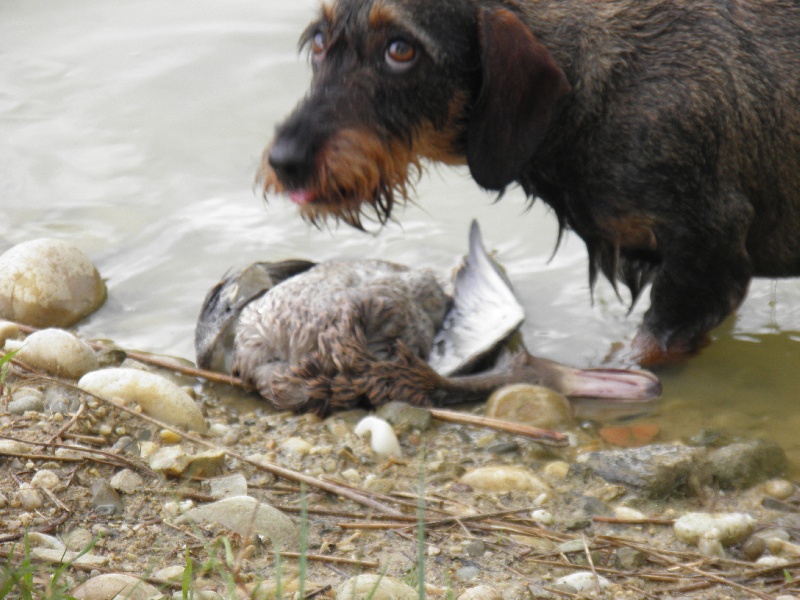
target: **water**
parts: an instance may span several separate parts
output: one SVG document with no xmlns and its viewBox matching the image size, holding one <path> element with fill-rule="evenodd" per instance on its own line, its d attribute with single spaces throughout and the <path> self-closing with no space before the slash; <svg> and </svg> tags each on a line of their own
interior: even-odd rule
<svg viewBox="0 0 800 600">
<path fill-rule="evenodd" d="M 341 226 L 317 231 L 299 220 L 291 203 L 277 197 L 265 205 L 253 188 L 254 173 L 275 125 L 303 95 L 310 71 L 296 49 L 296 39 L 314 13 L 317 1 L 189 0 L 122 0 L 112 3 L 96 0 L 33 0 L 0 4 L 0 249 L 43 235 L 68 239 L 85 250 L 108 281 L 109 302 L 78 328 L 83 335 L 110 338 L 125 346 L 193 358 L 193 326 L 203 296 L 226 270 L 254 261 L 292 258 L 375 257 L 449 270 L 464 252 L 469 221 L 479 219 L 487 244 L 504 264 L 529 315 L 523 331 L 529 347 L 539 355 L 581 366 L 607 364 L 615 343 L 631 338 L 645 306 L 630 314 L 605 281 L 598 285 L 591 303 L 585 249 L 576 235 L 567 236 L 551 260 L 557 234 L 555 217 L 539 202 L 530 210 L 519 191 L 511 191 L 500 201 L 478 190 L 464 170 L 431 168 L 417 186 L 416 205 L 399 212 L 399 220 L 373 237 Z M 684 438 L 704 428 L 773 439 L 784 445 L 796 465 L 800 465 L 797 369 L 800 364 L 800 280 L 756 281 L 743 308 L 714 333 L 714 344 L 684 366 L 661 372 L 666 394 L 648 418 L 659 423 L 665 439 Z"/>
</svg>

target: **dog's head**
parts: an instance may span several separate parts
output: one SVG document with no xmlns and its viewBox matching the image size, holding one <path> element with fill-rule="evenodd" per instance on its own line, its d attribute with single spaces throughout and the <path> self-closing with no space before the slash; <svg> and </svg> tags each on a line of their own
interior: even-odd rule
<svg viewBox="0 0 800 600">
<path fill-rule="evenodd" d="M 565 77 L 543 46 L 515 14 L 504 8 L 481 8 L 472 0 L 343 0 L 323 6 L 320 18 L 309 26 L 300 41 L 309 50 L 313 71 L 311 89 L 292 114 L 277 129 L 275 139 L 265 153 L 260 174 L 266 192 L 286 192 L 308 220 L 317 221 L 332 215 L 360 228 L 363 205 L 373 206 L 380 221 L 386 221 L 397 198 L 404 199 L 423 158 L 455 165 L 467 163 L 476 182 L 487 189 L 500 190 L 518 178 L 544 136 L 559 100 L 570 90 Z"/>
</svg>

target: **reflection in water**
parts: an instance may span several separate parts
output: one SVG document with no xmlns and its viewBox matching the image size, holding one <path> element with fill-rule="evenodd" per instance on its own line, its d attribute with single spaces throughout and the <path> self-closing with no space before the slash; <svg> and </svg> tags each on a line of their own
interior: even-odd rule
<svg viewBox="0 0 800 600">
<path fill-rule="evenodd" d="M 550 261 L 556 237 L 555 219 L 539 202 L 527 213 L 525 198 L 514 190 L 495 205 L 461 170 L 434 169 L 417 186 L 418 205 L 399 212 L 400 221 L 373 237 L 340 226 L 318 231 L 299 221 L 291 204 L 278 197 L 265 206 L 251 187 L 260 155 L 276 124 L 303 95 L 310 71 L 296 51 L 296 39 L 315 11 L 318 0 L 280 1 L 141 0 L 0 3 L 0 202 L 0 251 L 20 241 L 46 235 L 71 239 L 90 255 L 109 284 L 109 303 L 80 328 L 84 334 L 113 338 L 123 345 L 191 357 L 193 326 L 204 294 L 226 270 L 260 260 L 295 258 L 374 257 L 443 269 L 452 267 L 472 218 L 479 219 L 488 245 L 505 265 L 529 316 L 524 331 L 529 348 L 539 355 L 583 367 L 603 364 L 614 343 L 631 337 L 645 307 L 640 305 L 629 318 L 607 283 L 600 283 L 591 304 L 583 243 L 571 235 Z M 664 372 L 665 398 L 656 411 L 666 437 L 683 437 L 701 428 L 718 428 L 776 439 L 797 456 L 794 409 L 799 391 L 794 373 L 800 364 L 800 280 L 754 282 L 749 298 L 736 317 L 715 332 L 716 342 L 684 367 Z"/>
</svg>

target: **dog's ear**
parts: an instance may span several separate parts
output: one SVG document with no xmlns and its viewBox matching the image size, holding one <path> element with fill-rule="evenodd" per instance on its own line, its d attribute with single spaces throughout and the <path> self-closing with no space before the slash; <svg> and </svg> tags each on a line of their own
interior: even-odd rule
<svg viewBox="0 0 800 600">
<path fill-rule="evenodd" d="M 487 189 L 500 191 L 517 178 L 543 138 L 553 116 L 558 101 L 571 90 L 566 77 L 547 50 L 514 13 L 506 9 L 490 10 L 484 9 L 479 13 L 478 26 L 482 73 L 482 85 L 470 115 L 467 137 L 467 159 L 472 176 L 478 184 Z"/>
</svg>

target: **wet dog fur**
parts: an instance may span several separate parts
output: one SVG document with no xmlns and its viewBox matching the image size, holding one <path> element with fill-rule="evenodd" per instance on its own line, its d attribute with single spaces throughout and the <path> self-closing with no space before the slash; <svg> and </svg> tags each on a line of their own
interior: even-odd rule
<svg viewBox="0 0 800 600">
<path fill-rule="evenodd" d="M 365 207 L 373 207 L 380 221 L 389 217 L 395 201 L 405 199 L 423 160 L 467 165 L 478 186 L 500 192 L 514 183 L 553 207 L 562 226 L 575 230 L 588 246 L 592 284 L 599 273 L 630 288 L 634 301 L 649 283 L 651 304 L 635 342 L 642 363 L 654 363 L 698 348 L 713 328 L 741 304 L 752 276 L 782 277 L 800 274 L 800 3 L 792 0 L 339 0 L 324 6 L 301 40 L 309 50 L 314 73 L 309 93 L 281 125 L 265 155 L 260 174 L 266 193 L 289 193 L 305 218 L 315 222 L 334 217 L 360 227 Z"/>
</svg>

